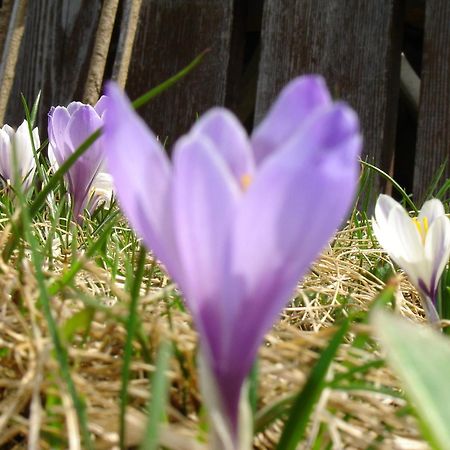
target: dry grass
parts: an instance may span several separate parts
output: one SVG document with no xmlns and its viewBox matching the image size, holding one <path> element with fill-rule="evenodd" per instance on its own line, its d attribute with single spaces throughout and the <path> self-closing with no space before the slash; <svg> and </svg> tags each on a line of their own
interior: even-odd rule
<svg viewBox="0 0 450 450">
<path fill-rule="evenodd" d="M 45 320 L 36 305 L 38 298 L 37 285 L 30 265 L 25 258 L 20 271 L 3 265 L 0 277 L 0 449 L 49 449 L 48 436 L 60 437 L 67 441 L 66 448 L 80 449 L 77 420 L 70 398 L 59 377 Z M 339 234 L 337 241 L 321 258 L 299 288 L 295 300 L 269 334 L 260 352 L 260 375 L 259 408 L 294 393 L 303 385 L 312 366 L 334 330 L 332 326 L 337 317 L 350 311 L 366 310 L 384 284 L 370 272 L 374 261 L 383 257 L 379 249 L 373 248 L 368 238 L 355 239 L 356 230 L 348 228 Z M 108 307 L 106 311 L 96 311 L 87 340 L 80 334 L 75 336 L 69 347 L 73 378 L 88 407 L 89 425 L 98 449 L 117 449 L 121 358 L 126 335 L 124 328 L 114 317 L 126 317 L 127 295 L 120 283 L 110 281 L 109 274 L 91 262 L 77 278 L 78 291 L 93 294 Z M 362 389 L 325 389 L 315 411 L 305 448 L 321 433 L 324 448 L 368 449 L 427 449 L 427 445 L 421 440 L 414 418 L 410 415 L 402 398 Z M 175 342 L 178 353 L 173 359 L 169 375 L 171 382 L 169 415 L 170 421 L 162 431 L 161 442 L 167 448 L 183 450 L 207 448 L 199 439 L 199 409 L 201 401 L 198 389 L 195 362 L 197 341 L 190 316 L 178 308 L 171 308 L 169 322 L 167 304 L 177 294 L 166 278 L 160 275 L 153 280 L 151 292 L 143 293 L 139 306 L 139 313 L 153 352 L 163 338 Z M 148 376 L 155 368 L 136 353 L 132 365 L 132 380 L 129 387 L 130 405 L 127 415 L 127 447 L 138 445 L 146 424 L 145 407 L 149 397 Z M 367 325 L 355 323 L 332 368 L 330 376 L 344 372 L 349 364 L 362 365 L 380 358 L 375 347 L 355 348 L 351 340 L 357 333 L 369 331 Z M 416 320 L 423 320 L 416 292 L 404 277 L 400 276 L 397 304 L 400 313 Z M 84 306 L 76 290 L 68 289 L 62 295 L 52 300 L 54 313 L 61 325 Z M 398 383 L 390 371 L 382 366 L 370 368 L 355 380 L 381 388 L 398 390 Z M 255 438 L 255 449 L 273 449 L 280 432 L 280 423 L 275 423 Z M 55 274 L 48 271 L 47 276 L 51 279 Z M 342 303 L 351 296 L 350 303 Z"/>
</svg>

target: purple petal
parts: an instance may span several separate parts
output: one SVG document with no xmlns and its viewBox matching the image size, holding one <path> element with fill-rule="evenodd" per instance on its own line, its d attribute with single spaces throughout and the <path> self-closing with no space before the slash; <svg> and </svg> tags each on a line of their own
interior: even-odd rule
<svg viewBox="0 0 450 450">
<path fill-rule="evenodd" d="M 254 149 L 256 161 L 259 163 L 281 145 L 283 145 L 302 125 L 304 121 L 309 119 L 316 110 L 330 105 L 331 101 L 330 96 L 325 83 L 322 77 L 314 75 L 299 77 L 290 82 L 282 91 L 264 119 L 255 130 L 252 135 L 252 144 Z"/>
<path fill-rule="evenodd" d="M 241 193 L 225 162 L 209 140 L 198 133 L 183 138 L 176 144 L 174 156 L 173 196 L 174 228 L 176 235 L 180 265 L 184 268 L 183 279 L 177 280 L 196 319 L 197 326 L 206 339 L 211 355 L 220 352 L 221 343 L 223 316 L 228 314 L 227 306 L 220 301 L 227 250 L 229 228 Z"/>
<path fill-rule="evenodd" d="M 102 95 L 94 107 L 95 110 L 100 117 L 102 117 L 108 107 L 108 97 L 104 95 Z"/>
<path fill-rule="evenodd" d="M 93 133 L 102 127 L 103 123 L 99 116 L 93 107 L 89 105 L 83 105 L 74 112 L 70 118 L 65 131 L 65 138 L 69 143 L 74 151 Z M 86 155 L 90 154 L 91 148 L 84 154 Z"/>
<path fill-rule="evenodd" d="M 72 116 L 79 108 L 86 106 L 87 105 L 83 103 L 78 101 L 73 101 L 75 102 L 71 102 L 67 107 L 67 109 L 68 113 Z"/>
<path fill-rule="evenodd" d="M 171 173 L 170 163 L 161 145 L 139 116 L 134 111 L 129 101 L 116 85 L 110 82 L 106 86 L 107 95 L 110 99 L 104 119 L 104 141 L 108 171 L 113 177 L 116 192 L 121 207 L 133 227 L 146 244 L 166 266 L 170 274 L 175 277 L 178 272 L 178 259 L 174 248 L 174 243 L 170 212 L 170 201 L 169 196 Z"/>
<path fill-rule="evenodd" d="M 70 154 L 72 150 L 66 145 L 65 138 L 65 131 L 70 119 L 70 115 L 66 108 L 58 106 L 57 108 L 52 107 L 49 113 L 48 120 L 48 126 L 49 144 L 53 149 L 53 153 L 58 164 L 60 166 Z"/>
<path fill-rule="evenodd" d="M 101 140 L 96 140 L 76 162 L 68 172 L 68 179 L 70 192 L 73 200 L 73 214 L 75 219 L 78 220 L 82 213 L 87 202 L 90 188 L 94 178 L 98 172 L 103 158 L 103 148 Z M 102 121 L 94 109 L 88 105 L 84 105 L 77 108 L 70 118 L 65 131 L 65 145 L 73 152 L 93 133 L 102 127 Z"/>
<path fill-rule="evenodd" d="M 245 130 L 234 115 L 229 111 L 223 108 L 214 108 L 202 116 L 192 129 L 191 133 L 199 134 L 210 139 L 213 143 L 216 149 L 225 161 L 238 183 L 242 184 L 242 181 L 253 174 L 254 168 L 253 154 L 248 136 Z"/>
<path fill-rule="evenodd" d="M 238 398 L 231 396 L 240 392 L 234 384 L 242 383 L 250 368 L 260 342 L 293 291 L 299 279 L 306 271 L 341 223 L 351 204 L 357 184 L 358 168 L 355 156 L 360 150 L 361 144 L 356 117 L 338 105 L 323 114 L 304 130 L 303 139 L 292 142 L 263 165 L 254 182 L 250 187 L 238 212 L 231 241 L 231 255 L 227 282 L 223 287 L 229 313 L 234 319 L 225 338 L 229 341 L 226 349 L 217 356 L 216 374 L 228 391 L 226 398 L 231 411 L 237 407 Z M 342 140 L 330 139 L 331 132 L 329 127 L 333 127 L 335 136 L 341 136 Z M 353 135 L 345 133 L 342 127 L 356 130 Z M 348 116 L 349 124 L 339 118 L 341 114 Z M 349 162 L 350 154 L 354 159 Z"/>
</svg>

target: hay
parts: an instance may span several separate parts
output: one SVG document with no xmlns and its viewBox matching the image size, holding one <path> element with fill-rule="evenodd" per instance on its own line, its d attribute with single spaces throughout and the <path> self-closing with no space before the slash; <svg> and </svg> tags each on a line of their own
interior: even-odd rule
<svg viewBox="0 0 450 450">
<path fill-rule="evenodd" d="M 1 264 L 0 287 L 0 449 L 50 449 L 49 437 L 63 439 L 69 449 L 80 449 L 78 423 L 70 398 L 60 378 L 45 320 L 37 307 L 38 291 L 31 264 L 25 258 L 19 270 Z M 349 227 L 338 235 L 336 242 L 325 252 L 299 287 L 294 300 L 268 335 L 260 351 L 259 376 L 259 409 L 297 392 L 305 382 L 312 366 L 334 331 L 333 324 L 338 315 L 366 309 L 384 284 L 370 271 L 376 260 L 389 262 L 368 237 L 357 238 L 358 230 Z M 75 335 L 69 347 L 73 378 L 87 405 L 90 430 L 95 438 L 95 449 L 118 449 L 119 396 L 122 356 L 126 333 L 116 317 L 126 317 L 127 295 L 119 279 L 112 282 L 108 273 L 90 261 L 76 279 L 77 290 L 68 288 L 52 300 L 53 312 L 61 326 L 75 313 L 84 307 L 79 292 L 93 295 L 108 308 L 96 311 L 87 338 L 81 333 Z M 371 446 L 382 449 L 424 449 L 429 448 L 421 439 L 415 419 L 409 412 L 401 395 L 390 395 L 389 391 L 400 394 L 399 384 L 391 372 L 383 365 L 374 367 L 355 378 L 362 385 L 372 385 L 385 390 L 386 394 L 353 387 L 325 390 L 314 413 L 307 440 L 300 448 L 305 448 L 321 433 L 324 449 L 328 443 L 334 448 L 365 449 Z M 177 347 L 168 375 L 171 384 L 167 423 L 162 429 L 161 446 L 181 450 L 207 449 L 199 440 L 199 423 L 205 419 L 199 414 L 201 402 L 195 366 L 197 339 L 189 314 L 177 308 L 171 308 L 169 321 L 167 304 L 178 294 L 164 275 L 158 274 L 153 278 L 151 292 L 143 292 L 139 305 L 139 312 L 153 357 L 161 340 L 170 339 Z M 130 405 L 127 412 L 127 448 L 138 445 L 146 426 L 145 410 L 150 394 L 148 378 L 155 367 L 141 356 L 134 356 L 131 368 L 132 378 L 129 387 Z M 352 339 L 357 333 L 370 331 L 367 325 L 355 323 L 332 366 L 330 375 L 344 373 L 348 363 L 363 365 L 381 358 L 374 346 L 359 348 L 352 346 Z M 415 320 L 424 320 L 417 294 L 405 278 L 400 274 L 397 307 L 400 313 Z M 281 422 L 275 422 L 255 437 L 254 446 L 258 449 L 273 449 L 281 431 Z M 60 272 L 61 266 L 45 272 L 50 281 Z"/>
</svg>

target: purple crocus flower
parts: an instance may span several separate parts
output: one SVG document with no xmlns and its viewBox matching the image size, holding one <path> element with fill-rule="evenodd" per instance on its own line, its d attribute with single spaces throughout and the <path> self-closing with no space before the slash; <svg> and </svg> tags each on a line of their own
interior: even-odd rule
<svg viewBox="0 0 450 450">
<path fill-rule="evenodd" d="M 202 358 L 206 368 L 208 401 L 223 448 L 248 448 L 243 436 L 249 433 L 241 425 L 242 388 L 263 338 L 292 294 L 300 277 L 304 275 L 344 218 L 352 202 L 358 177 L 358 157 L 361 146 L 358 117 L 346 104 L 333 102 L 322 78 L 318 76 L 305 76 L 293 80 L 281 93 L 272 108 L 250 138 L 233 114 L 225 109 L 215 108 L 203 115 L 187 134 L 176 142 L 171 163 L 159 142 L 133 110 L 129 102 L 114 83 L 107 86 L 108 110 L 105 116 L 104 138 L 108 168 L 113 178 L 119 202 L 128 219 L 148 248 L 152 249 L 182 290 L 199 332 Z"/>
<path fill-rule="evenodd" d="M 52 162 L 59 166 L 93 133 L 103 126 L 103 117 L 107 100 L 103 95 L 94 107 L 78 102 L 72 102 L 66 107 L 59 106 L 50 108 L 48 128 L 49 142 L 49 157 Z M 79 223 L 82 219 L 82 214 L 89 200 L 92 185 L 104 162 L 104 155 L 102 138 L 99 138 L 75 163 L 67 173 L 66 178 L 69 194 L 71 198 L 74 218 Z"/>
</svg>

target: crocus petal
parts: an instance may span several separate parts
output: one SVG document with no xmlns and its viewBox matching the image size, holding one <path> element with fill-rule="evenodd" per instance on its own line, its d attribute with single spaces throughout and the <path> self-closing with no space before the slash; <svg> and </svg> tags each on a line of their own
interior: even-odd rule
<svg viewBox="0 0 450 450">
<path fill-rule="evenodd" d="M 104 95 L 100 97 L 100 98 L 94 107 L 95 110 L 100 117 L 102 117 L 108 107 L 108 97 Z"/>
<path fill-rule="evenodd" d="M 95 177 L 92 183 L 91 188 L 89 195 L 89 199 L 86 207 L 91 215 L 92 215 L 97 208 L 101 203 L 108 205 L 112 202 L 113 196 L 113 180 L 111 175 L 107 173 L 103 172 L 99 172 Z"/>
<path fill-rule="evenodd" d="M 27 121 L 25 119 L 16 131 L 7 125 L 0 129 L 0 174 L 3 180 L 10 180 L 14 183 L 13 176 L 16 170 L 22 184 L 22 187 L 25 191 L 31 184 L 36 167 L 32 142 L 30 135 Z M 32 134 L 35 147 L 39 147 L 40 143 L 37 129 L 33 129 Z M 18 166 L 15 169 L 14 165 Z"/>
<path fill-rule="evenodd" d="M 217 151 L 222 156 L 238 183 L 242 185 L 244 180 L 252 176 L 254 169 L 253 155 L 248 136 L 246 132 L 235 116 L 230 112 L 223 108 L 213 108 L 202 116 L 192 129 L 191 133 L 196 134 L 200 134 L 210 139 L 213 143 Z"/>
<path fill-rule="evenodd" d="M 110 99 L 104 119 L 104 144 L 107 151 L 107 163 L 108 171 L 113 177 L 119 203 L 131 224 L 139 236 L 143 238 L 147 247 L 153 250 L 156 255 L 166 266 L 168 270 L 173 276 L 178 273 L 177 253 L 173 249 L 173 239 L 171 219 L 169 215 L 169 184 L 172 173 L 168 158 L 164 150 L 154 135 L 147 127 L 140 117 L 134 112 L 129 101 L 116 85 L 109 82 L 106 87 L 107 95 Z"/>
<path fill-rule="evenodd" d="M 416 262 L 423 259 L 423 249 L 422 238 L 415 224 L 406 211 L 403 209 L 393 209 L 390 214 L 388 220 L 388 226 L 396 245 L 394 249 L 386 249 L 394 258 L 399 255 L 407 261 Z"/>
<path fill-rule="evenodd" d="M 425 202 L 422 207 L 419 213 L 418 217 L 419 221 L 423 220 L 426 216 L 427 221 L 430 226 L 434 220 L 439 217 L 445 215 L 444 205 L 437 199 L 432 199 Z"/>
<path fill-rule="evenodd" d="M 73 213 L 76 220 L 79 220 L 88 200 L 89 192 L 93 181 L 100 168 L 100 165 L 103 158 L 102 152 L 103 148 L 101 141 L 97 140 L 91 146 L 77 161 L 68 172 L 68 178 L 70 191 L 73 201 Z M 70 147 L 71 152 L 75 151 L 88 137 L 102 126 L 102 121 L 94 109 L 88 105 L 84 105 L 77 108 L 70 118 L 65 131 L 65 145 Z"/>
<path fill-rule="evenodd" d="M 435 290 L 444 269 L 450 258 L 450 220 L 444 214 L 434 219 L 428 231 L 425 243 L 425 255 L 432 265 L 432 273 L 430 283 L 430 289 Z"/>
<path fill-rule="evenodd" d="M 31 181 L 36 167 L 33 149 L 33 145 L 31 140 L 27 121 L 25 119 L 22 124 L 18 128 L 14 137 L 17 155 L 17 160 L 19 168 L 19 174 L 22 178 L 27 177 L 27 181 Z M 40 144 L 36 128 L 32 133 L 35 148 L 37 149 Z"/>
<path fill-rule="evenodd" d="M 267 156 L 283 144 L 301 127 L 303 122 L 311 117 L 314 111 L 319 108 L 328 106 L 331 102 L 330 96 L 323 78 L 319 76 L 305 76 L 296 79 L 287 85 L 282 91 L 266 116 L 253 133 L 251 139 L 255 154 L 255 159 L 259 163 Z"/>
<path fill-rule="evenodd" d="M 240 194 L 238 187 L 225 162 L 210 140 L 197 133 L 192 133 L 178 141 L 174 154 L 173 195 L 173 214 L 180 264 L 184 269 L 183 279 L 179 283 L 201 331 L 207 335 L 205 340 L 209 345 L 209 350 L 214 354 L 218 349 L 223 331 L 218 326 L 222 321 L 222 316 L 228 314 L 228 307 L 220 301 L 226 258 L 228 232 Z"/>
<path fill-rule="evenodd" d="M 71 116 L 65 131 L 65 137 L 71 145 L 74 151 L 93 133 L 102 127 L 102 121 L 94 109 L 89 105 L 83 105 L 78 108 Z M 93 152 L 91 147 L 83 156 L 88 155 Z M 92 145 L 95 149 L 96 147 L 97 142 Z"/>
<path fill-rule="evenodd" d="M 75 102 L 71 102 L 67 107 L 68 114 L 72 116 L 79 108 L 84 107 L 87 105 L 83 103 L 78 101 L 73 101 Z"/>
<path fill-rule="evenodd" d="M 320 121 L 322 126 L 310 125 L 296 143 L 290 141 L 287 147 L 274 155 L 261 169 L 247 193 L 237 214 L 232 239 L 228 281 L 224 287 L 230 317 L 234 318 L 233 323 L 228 323 L 222 352 L 215 356 L 218 364 L 215 368 L 218 377 L 227 388 L 226 397 L 229 410 L 236 410 L 238 389 L 250 367 L 263 336 L 292 293 L 299 278 L 303 275 L 345 217 L 354 196 L 358 169 L 356 158 L 349 163 L 348 156 L 358 153 L 361 147 L 357 118 L 341 105 L 322 114 Z M 340 142 L 328 139 L 329 128 L 342 123 L 340 115 L 344 115 L 354 133 L 347 136 Z M 305 152 L 309 158 L 298 158 L 299 152 Z M 232 363 L 239 360 L 239 365 Z"/>
<path fill-rule="evenodd" d="M 0 174 L 4 181 L 9 180 L 12 178 L 11 150 L 12 145 L 11 142 L 10 132 L 9 127 L 14 132 L 8 125 L 4 125 L 0 130 Z"/>
<path fill-rule="evenodd" d="M 49 114 L 48 131 L 50 147 L 52 148 L 53 155 L 59 166 L 62 165 L 65 160 L 69 157 L 72 151 L 65 141 L 65 132 L 70 119 L 70 115 L 66 108 L 65 108 L 59 106 L 50 110 Z"/>
<path fill-rule="evenodd" d="M 393 209 L 398 209 L 403 210 L 402 206 L 390 196 L 384 194 L 380 194 L 376 203 L 375 210 L 375 216 L 376 220 L 380 226 L 384 228 L 387 224 L 390 213 Z"/>
</svg>

